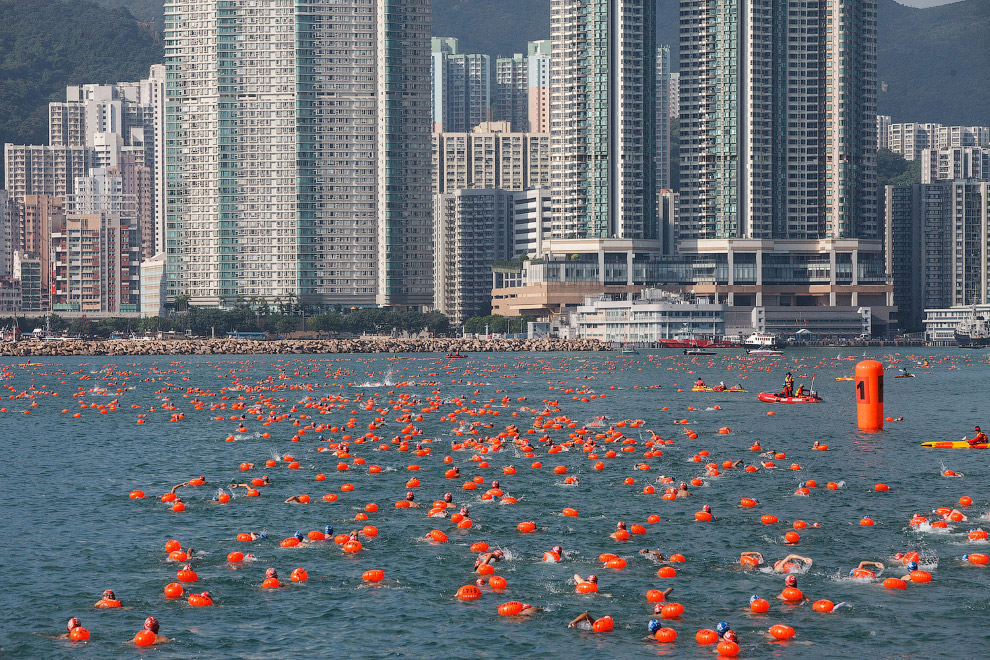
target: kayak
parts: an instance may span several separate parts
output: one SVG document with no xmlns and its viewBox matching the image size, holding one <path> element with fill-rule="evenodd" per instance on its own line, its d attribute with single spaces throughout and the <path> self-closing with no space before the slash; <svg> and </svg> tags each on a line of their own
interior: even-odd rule
<svg viewBox="0 0 990 660">
<path fill-rule="evenodd" d="M 990 448 L 990 444 L 983 443 L 974 445 L 972 445 L 966 441 L 935 441 L 931 442 L 924 442 L 921 446 L 926 448 L 949 449 L 985 449 Z"/>
<path fill-rule="evenodd" d="M 772 392 L 762 392 L 758 394 L 758 399 L 763 402 L 780 403 L 815 403 L 823 401 L 820 397 L 803 396 L 799 397 L 794 396 L 790 397 L 784 397 Z"/>
<path fill-rule="evenodd" d="M 856 379 L 853 377 L 836 377 L 835 380 L 838 381 L 852 381 Z"/>
<path fill-rule="evenodd" d="M 694 392 L 717 392 L 741 392 L 745 393 L 749 391 L 748 390 L 728 388 L 720 390 L 707 387 L 701 388 L 697 387 L 693 387 L 692 390 Z"/>
<path fill-rule="evenodd" d="M 905 374 L 901 375 L 896 375 L 895 378 L 913 378 L 916 376 L 913 374 Z"/>
</svg>

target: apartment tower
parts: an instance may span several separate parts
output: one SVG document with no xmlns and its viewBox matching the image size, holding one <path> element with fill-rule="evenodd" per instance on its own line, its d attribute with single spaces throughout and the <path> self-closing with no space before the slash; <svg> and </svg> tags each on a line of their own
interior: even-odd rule
<svg viewBox="0 0 990 660">
<path fill-rule="evenodd" d="M 428 0 L 296 0 L 292 2 L 215 2 L 211 0 L 166 0 L 164 11 L 167 84 L 166 128 L 168 295 L 189 294 L 192 304 L 215 305 L 246 299 L 317 304 L 417 306 L 432 305 L 432 206 L 430 198 L 430 4 Z"/>
</svg>

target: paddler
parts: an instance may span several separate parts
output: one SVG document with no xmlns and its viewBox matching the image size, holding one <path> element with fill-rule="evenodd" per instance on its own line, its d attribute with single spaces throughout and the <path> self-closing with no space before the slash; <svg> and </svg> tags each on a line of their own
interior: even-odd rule
<svg viewBox="0 0 990 660">
<path fill-rule="evenodd" d="M 794 396 L 794 379 L 791 372 L 787 372 L 785 376 L 784 383 L 784 387 L 783 391 L 782 396 L 786 397 L 790 397 Z"/>
<path fill-rule="evenodd" d="M 975 430 L 976 434 L 973 438 L 966 439 L 968 443 L 972 446 L 982 444 L 986 444 L 990 441 L 986 433 L 982 431 L 980 426 L 975 426 Z"/>
</svg>

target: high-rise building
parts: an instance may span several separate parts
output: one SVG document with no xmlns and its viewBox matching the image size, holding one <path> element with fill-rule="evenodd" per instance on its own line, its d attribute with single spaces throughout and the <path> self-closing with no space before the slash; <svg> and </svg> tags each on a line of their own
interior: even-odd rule
<svg viewBox="0 0 990 660">
<path fill-rule="evenodd" d="M 877 115 L 877 149 L 890 149 L 890 136 L 891 116 L 887 115 Z"/>
<path fill-rule="evenodd" d="M 846 2 L 721 3 L 714 0 L 686 0 L 681 4 L 680 45 L 680 250 L 687 255 L 717 255 L 726 260 L 726 293 L 730 304 L 764 306 L 813 305 L 886 307 L 889 303 L 889 288 L 884 280 L 881 236 L 878 226 L 876 178 L 876 67 L 877 3 L 873 0 Z"/>
<path fill-rule="evenodd" d="M 669 115 L 672 119 L 679 117 L 680 111 L 680 72 L 672 72 L 670 75 L 669 98 Z"/>
<path fill-rule="evenodd" d="M 19 238 L 14 203 L 8 194 L 6 190 L 0 189 L 0 280 L 12 277 L 13 270 L 14 254 L 18 249 Z"/>
<path fill-rule="evenodd" d="M 942 125 L 934 123 L 908 122 L 904 123 L 892 123 L 887 126 L 888 135 L 885 141 L 890 150 L 900 155 L 907 160 L 912 161 L 920 157 L 923 150 L 930 147 L 936 146 L 938 131 Z"/>
<path fill-rule="evenodd" d="M 469 133 L 434 133 L 432 137 L 433 149 L 433 193 L 449 193 L 458 189 L 481 188 L 508 190 L 512 191 L 548 187 L 550 178 L 550 135 L 512 132 L 507 122 L 484 122 Z"/>
<path fill-rule="evenodd" d="M 551 119 L 553 218 L 553 236 L 564 239 L 609 238 L 652 239 L 657 237 L 655 202 L 655 103 L 656 65 L 655 2 L 651 0 L 557 0 L 551 4 Z"/>
<path fill-rule="evenodd" d="M 886 267 L 893 280 L 894 302 L 897 306 L 900 325 L 905 330 L 920 330 L 925 308 L 945 308 L 955 305 L 990 304 L 990 254 L 987 249 L 987 237 L 990 230 L 990 182 L 947 181 L 928 185 L 888 186 L 886 190 Z"/>
<path fill-rule="evenodd" d="M 22 199 L 20 211 L 21 224 L 20 233 L 20 249 L 25 260 L 34 259 L 38 261 L 40 286 L 37 295 L 24 295 L 23 300 L 25 307 L 24 311 L 40 311 L 50 309 L 51 275 L 52 271 L 51 258 L 51 235 L 65 231 L 65 211 L 62 198 L 54 197 L 50 195 L 27 195 Z"/>
<path fill-rule="evenodd" d="M 826 6 L 824 2 L 783 3 L 781 11 L 768 4 L 717 3 L 712 0 L 690 0 L 681 10 L 681 223 L 694 226 L 694 237 L 774 239 L 876 238 L 876 2 L 868 0 Z"/>
<path fill-rule="evenodd" d="M 655 133 L 656 155 L 655 159 L 656 177 L 656 191 L 671 189 L 670 154 L 670 50 L 669 46 L 661 45 L 657 50 L 656 73 L 656 120 Z"/>
<path fill-rule="evenodd" d="M 967 146 L 963 147 L 928 148 L 922 151 L 921 160 L 921 184 L 935 183 L 940 181 L 966 179 L 976 181 L 990 181 L 990 147 Z"/>
<path fill-rule="evenodd" d="M 492 101 L 491 64 L 489 55 L 458 53 L 458 40 L 451 38 L 432 38 L 432 70 L 433 132 L 467 132 L 477 125 L 490 119 Z"/>
<path fill-rule="evenodd" d="M 934 132 L 934 138 L 931 146 L 941 149 L 961 147 L 984 146 L 990 145 L 990 127 L 982 126 L 937 126 Z"/>
<path fill-rule="evenodd" d="M 433 260 L 430 190 L 430 5 L 428 0 L 300 0 L 296 2 L 220 3 L 209 0 L 169 0 L 165 3 L 167 234 L 169 296 L 188 293 L 193 304 L 217 304 L 238 298 L 350 305 L 428 306 L 432 304 Z"/>
<path fill-rule="evenodd" d="M 528 131 L 536 133 L 550 133 L 550 114 L 551 44 L 550 40 L 529 41 L 528 48 L 527 66 L 528 88 Z"/>
<path fill-rule="evenodd" d="M 529 130 L 529 89 L 528 58 L 519 52 L 510 57 L 502 56 L 496 58 L 496 71 L 495 120 L 508 122 L 512 130 L 518 132 L 525 132 Z"/>
</svg>

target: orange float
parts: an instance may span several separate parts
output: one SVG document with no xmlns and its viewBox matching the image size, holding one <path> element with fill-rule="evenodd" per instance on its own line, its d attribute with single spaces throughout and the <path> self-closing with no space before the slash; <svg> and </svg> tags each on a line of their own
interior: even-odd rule
<svg viewBox="0 0 990 660">
<path fill-rule="evenodd" d="M 701 645 L 710 645 L 718 642 L 718 634 L 715 630 L 707 629 L 699 629 L 695 636 L 696 642 Z"/>
<path fill-rule="evenodd" d="M 481 593 L 477 586 L 473 585 L 464 585 L 457 590 L 456 597 L 461 600 L 475 600 L 480 599 Z"/>
<path fill-rule="evenodd" d="M 677 633 L 674 629 L 665 627 L 657 630 L 654 636 L 657 641 L 663 643 L 671 643 L 675 641 L 677 637 Z"/>
<path fill-rule="evenodd" d="M 770 635 L 779 640 L 786 640 L 792 638 L 795 633 L 794 629 L 789 626 L 781 624 L 777 624 L 770 627 L 769 630 Z"/>
<path fill-rule="evenodd" d="M 497 610 L 499 615 L 508 616 L 518 615 L 523 610 L 523 603 L 516 601 L 509 601 L 498 606 Z"/>
</svg>

